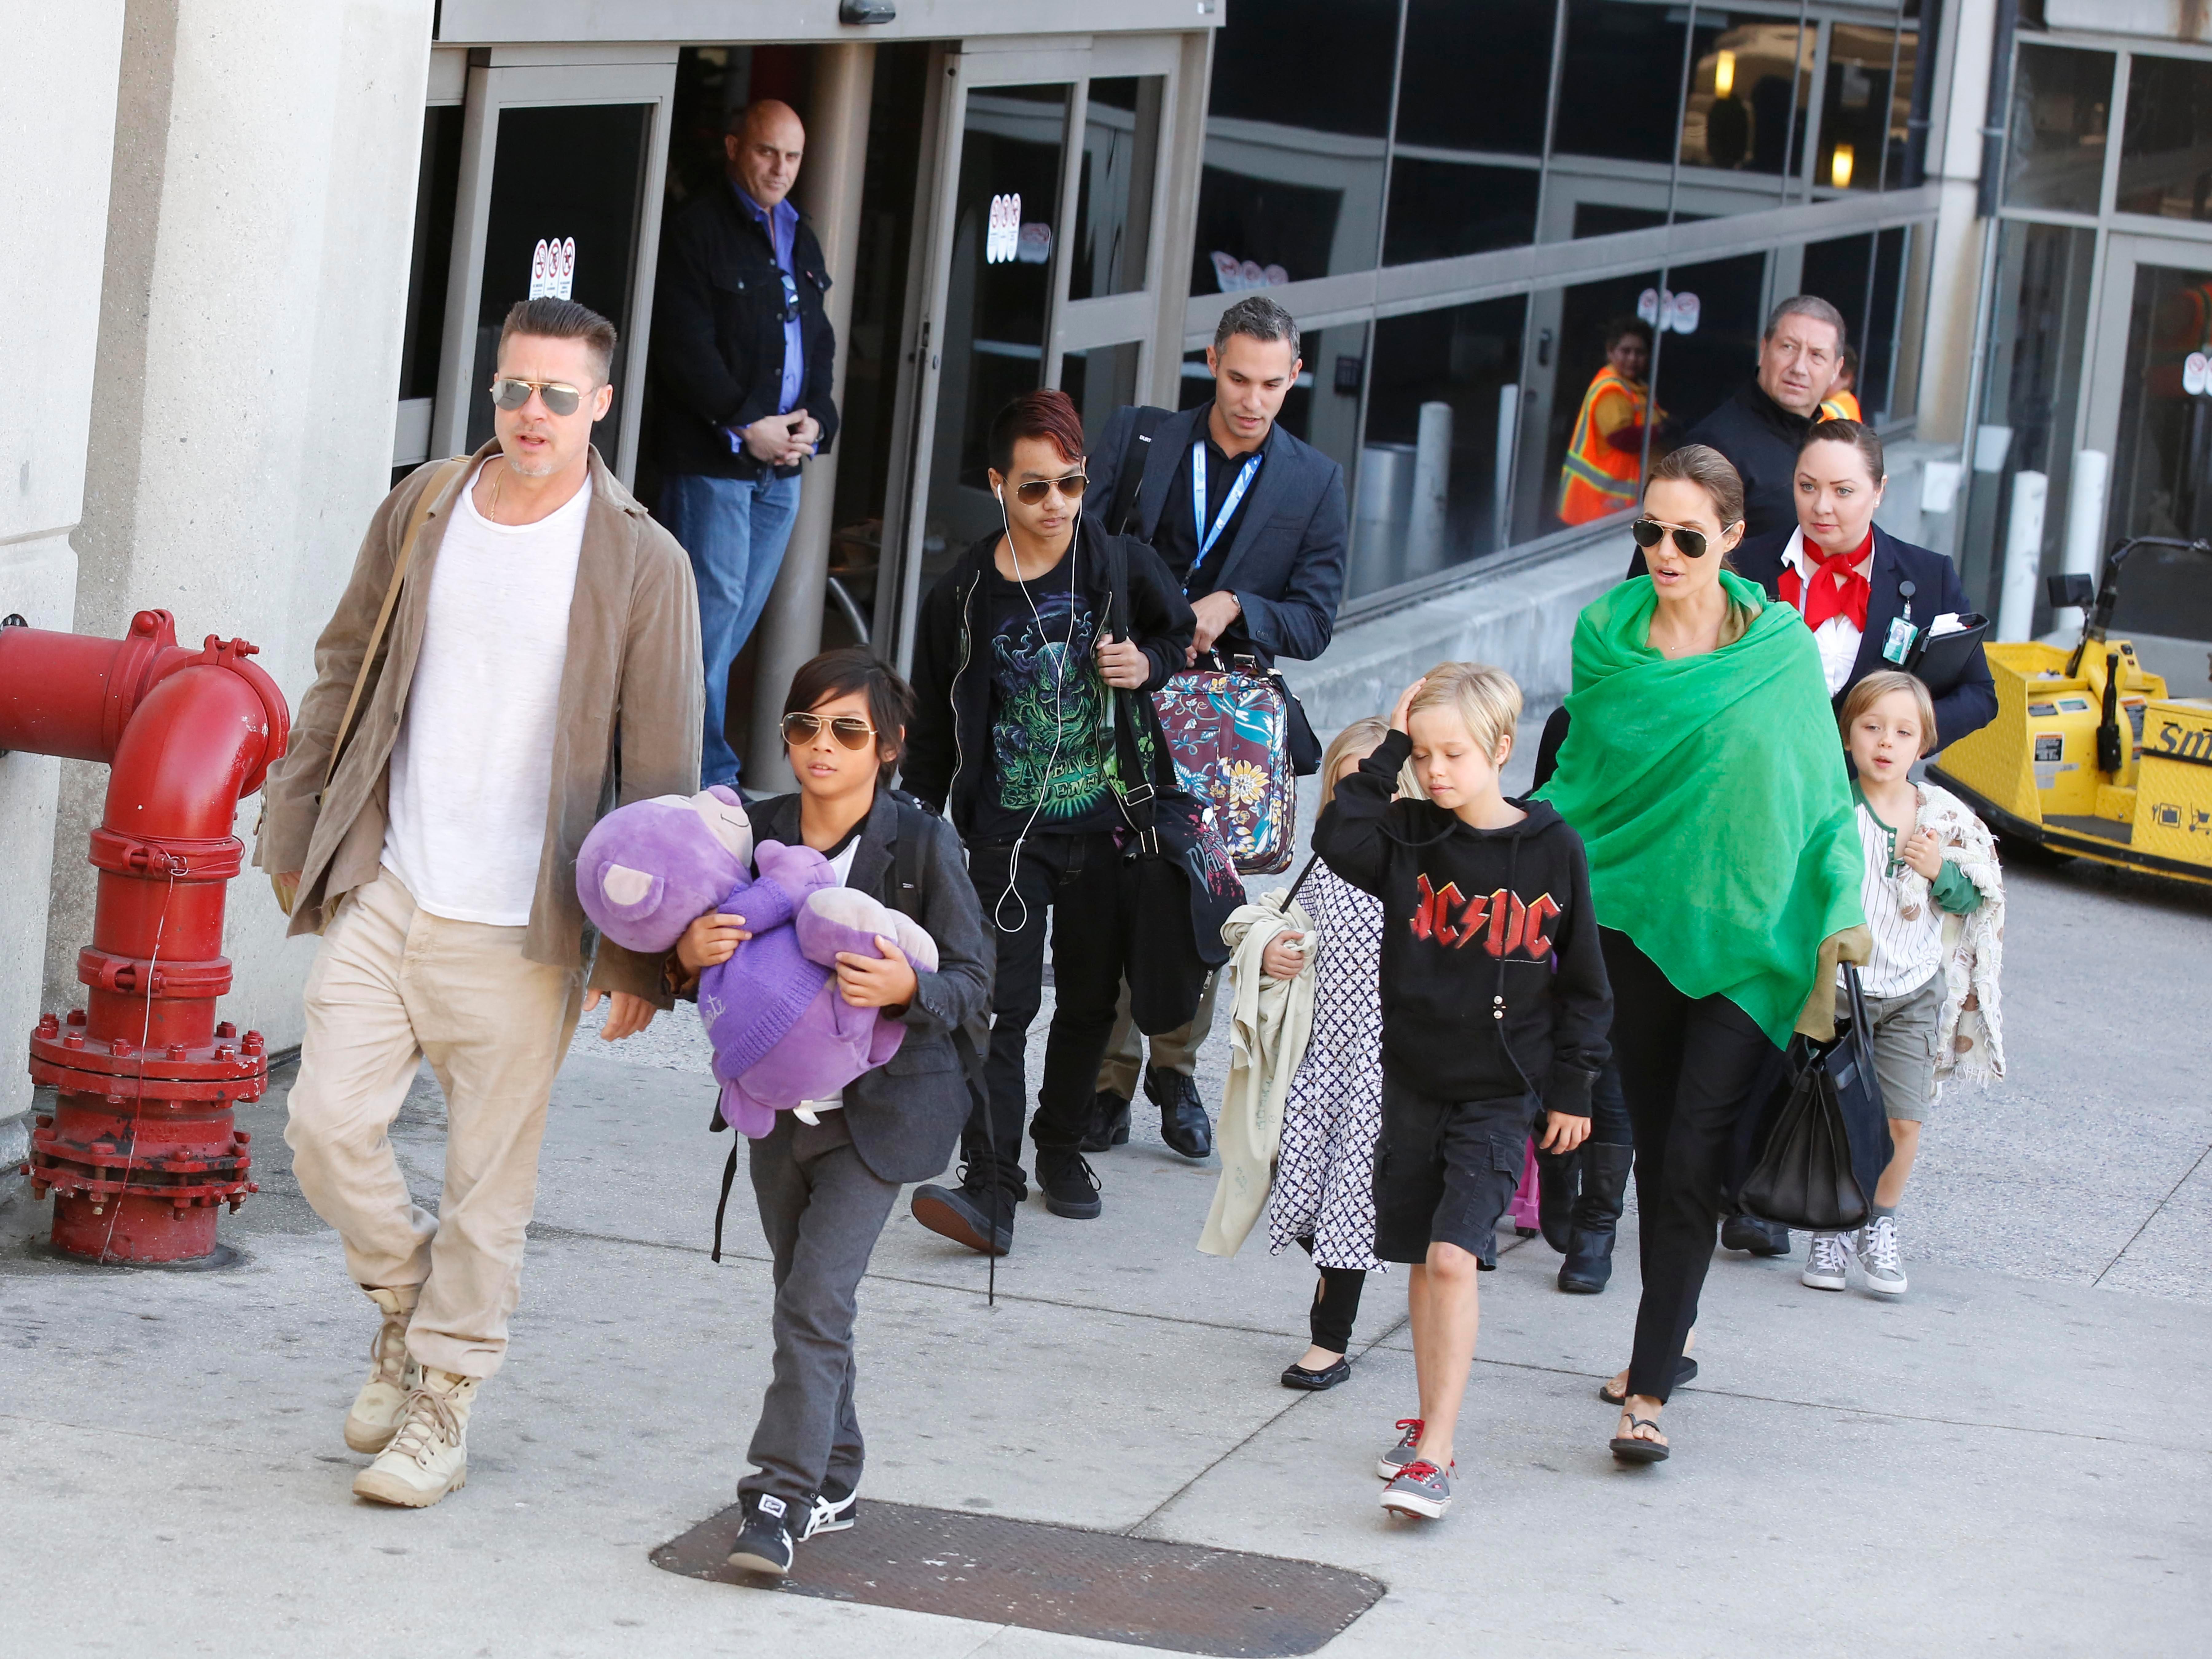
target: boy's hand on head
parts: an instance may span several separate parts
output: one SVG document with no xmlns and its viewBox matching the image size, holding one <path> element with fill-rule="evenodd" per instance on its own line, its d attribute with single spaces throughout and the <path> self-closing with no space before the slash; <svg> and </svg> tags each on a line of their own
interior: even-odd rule
<svg viewBox="0 0 2212 1659">
<path fill-rule="evenodd" d="M 726 963 L 740 944 L 753 937 L 744 927 L 743 916 L 710 913 L 698 918 L 688 927 L 676 945 L 678 960 L 694 977 L 708 967 Z"/>
<path fill-rule="evenodd" d="M 1121 690 L 1140 690 L 1150 672 L 1150 662 L 1139 647 L 1126 639 L 1116 639 L 1110 633 L 1102 634 L 1095 655 L 1101 675 L 1109 685 Z"/>
<path fill-rule="evenodd" d="M 1591 1131 L 1591 1119 L 1587 1116 L 1571 1116 L 1557 1112 L 1548 1112 L 1546 1134 L 1539 1144 L 1540 1150 L 1558 1153 L 1573 1152 L 1586 1140 Z"/>
<path fill-rule="evenodd" d="M 1425 676 L 1407 687 L 1399 698 L 1394 708 L 1389 723 L 1391 730 L 1401 733 L 1407 733 L 1411 703 L 1425 683 Z"/>
<path fill-rule="evenodd" d="M 874 940 L 880 955 L 872 957 L 854 952 L 838 952 L 836 960 L 841 994 L 848 1005 L 858 1007 L 902 1008 L 911 1003 L 918 990 L 918 980 L 908 959 L 893 940 L 878 934 Z"/>
</svg>

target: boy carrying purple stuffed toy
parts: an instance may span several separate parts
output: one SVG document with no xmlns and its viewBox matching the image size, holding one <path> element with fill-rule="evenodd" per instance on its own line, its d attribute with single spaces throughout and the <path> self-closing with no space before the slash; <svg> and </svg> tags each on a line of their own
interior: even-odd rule
<svg viewBox="0 0 2212 1659">
<path fill-rule="evenodd" d="M 586 838 L 577 860 L 577 892 L 586 915 L 606 937 L 632 951 L 665 955 L 698 916 L 741 911 L 751 935 L 726 962 L 704 969 L 698 988 L 698 1009 L 714 1051 L 722 1120 L 750 1139 L 766 1137 L 779 1110 L 793 1110 L 812 1123 L 811 1105 L 834 1103 L 847 1085 L 896 1054 L 906 1030 L 902 1024 L 847 1003 L 836 989 L 838 952 L 875 954 L 878 934 L 893 939 L 920 972 L 934 972 L 939 964 L 935 942 L 914 920 L 840 883 L 828 859 L 811 848 L 767 841 L 754 848 L 750 823 L 734 790 L 716 785 L 694 797 L 664 796 L 632 803 L 605 816 Z"/>
</svg>

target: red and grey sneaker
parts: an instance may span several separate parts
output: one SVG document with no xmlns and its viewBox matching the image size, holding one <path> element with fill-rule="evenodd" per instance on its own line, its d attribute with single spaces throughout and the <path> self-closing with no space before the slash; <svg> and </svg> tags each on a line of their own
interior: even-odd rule
<svg viewBox="0 0 2212 1659">
<path fill-rule="evenodd" d="M 1401 1437 L 1395 1445 L 1381 1455 L 1376 1465 L 1377 1476 L 1387 1481 L 1395 1480 L 1406 1466 L 1417 1460 L 1418 1454 L 1416 1449 L 1425 1430 L 1425 1422 L 1417 1417 L 1400 1420 L 1394 1425 L 1401 1431 Z"/>
<path fill-rule="evenodd" d="M 1382 1492 L 1380 1498 L 1382 1507 L 1400 1514 L 1432 1519 L 1443 1517 L 1451 1502 L 1450 1476 L 1455 1473 L 1455 1462 L 1449 1472 L 1424 1459 L 1418 1459 L 1407 1464 Z"/>
</svg>

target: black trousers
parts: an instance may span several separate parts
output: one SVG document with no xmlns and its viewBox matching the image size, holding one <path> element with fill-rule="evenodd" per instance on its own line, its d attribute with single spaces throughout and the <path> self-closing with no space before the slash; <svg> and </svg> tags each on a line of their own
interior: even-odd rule
<svg viewBox="0 0 2212 1659">
<path fill-rule="evenodd" d="M 1041 1149 L 1074 1149 L 1091 1124 L 1099 1067 L 1114 1025 L 1122 972 L 1128 915 L 1124 861 L 1111 832 L 1034 836 L 1019 847 L 982 844 L 969 848 L 969 872 L 998 945 L 990 1050 L 985 1065 L 987 1102 L 965 1127 L 962 1147 L 970 1181 L 980 1187 L 994 1178 L 1017 1202 L 1027 1194 L 1020 1154 L 1026 1091 L 1026 1036 L 1041 1006 L 1048 916 L 1056 1005 L 1048 1039 L 1043 1080 L 1030 1133 Z"/>
<path fill-rule="evenodd" d="M 1688 998 L 1624 933 L 1601 928 L 1601 941 L 1614 996 L 1612 1046 L 1632 1127 L 1642 1287 L 1629 1373 L 1628 1392 L 1664 1401 L 1668 1396 L 1716 1243 L 1716 1231 L 1741 1121 L 1753 1111 L 1777 1074 L 1781 1054 L 1747 1015 L 1723 995 Z"/>
</svg>

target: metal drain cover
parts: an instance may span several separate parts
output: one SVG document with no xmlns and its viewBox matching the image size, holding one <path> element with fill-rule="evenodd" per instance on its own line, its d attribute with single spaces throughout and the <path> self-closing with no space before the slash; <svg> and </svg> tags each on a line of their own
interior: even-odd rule
<svg viewBox="0 0 2212 1659">
<path fill-rule="evenodd" d="M 1314 1563 L 958 1511 L 864 1500 L 856 1528 L 817 1537 L 799 1547 L 793 1577 L 779 1582 L 731 1566 L 726 1558 L 743 1518 L 735 1504 L 651 1553 L 653 1565 L 702 1579 L 1231 1659 L 1273 1659 L 1312 1653 L 1346 1628 L 1387 1592 L 1385 1584 L 1366 1575 Z"/>
</svg>

